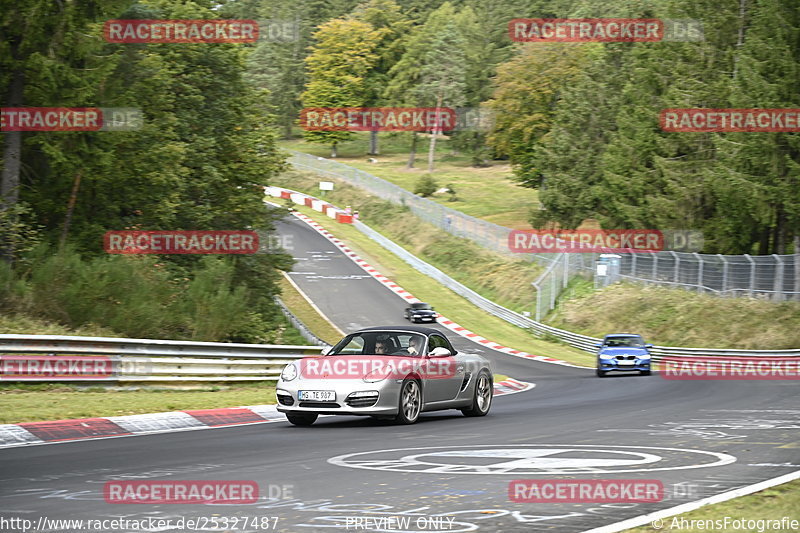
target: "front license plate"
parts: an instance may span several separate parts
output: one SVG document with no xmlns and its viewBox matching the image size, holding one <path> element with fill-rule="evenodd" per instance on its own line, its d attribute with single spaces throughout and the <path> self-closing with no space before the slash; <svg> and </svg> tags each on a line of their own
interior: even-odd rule
<svg viewBox="0 0 800 533">
<path fill-rule="evenodd" d="M 303 391 L 299 391 L 299 399 L 302 400 L 325 401 L 335 401 L 335 391 L 327 390 L 322 391 L 316 390 L 307 390 Z"/>
<path fill-rule="evenodd" d="M 635 365 L 635 361 L 619 361 L 619 365 L 622 366 L 633 366 Z"/>
</svg>

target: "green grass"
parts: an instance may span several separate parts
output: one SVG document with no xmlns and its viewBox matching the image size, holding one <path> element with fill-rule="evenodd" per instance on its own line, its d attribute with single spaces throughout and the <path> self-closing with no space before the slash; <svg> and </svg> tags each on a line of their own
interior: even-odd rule
<svg viewBox="0 0 800 533">
<path fill-rule="evenodd" d="M 307 207 L 298 206 L 298 211 L 312 218 L 337 237 L 347 242 L 354 251 L 384 274 L 422 300 L 432 302 L 438 311 L 452 320 L 478 334 L 493 341 L 527 352 L 561 359 L 578 364 L 589 365 L 594 364 L 594 358 L 591 354 L 563 345 L 543 341 L 535 337 L 532 333 L 512 325 L 483 311 L 431 278 L 420 273 L 374 242 L 350 225 L 340 224 L 325 216 Z"/>
<path fill-rule="evenodd" d="M 229 407 L 275 403 L 275 385 L 272 381 L 230 385 L 206 386 L 206 390 L 107 390 L 97 387 L 82 390 L 76 387 L 58 384 L 36 385 L 21 384 L 0 386 L 0 423 L 12 423 L 139 414 L 180 410 Z"/>
<path fill-rule="evenodd" d="M 350 205 L 359 212 L 363 221 L 395 242 L 404 246 L 415 255 L 423 259 L 473 290 L 506 307 L 519 312 L 532 310 L 536 294 L 530 284 L 541 275 L 542 267 L 537 264 L 492 252 L 466 239 L 456 237 L 427 223 L 421 221 L 406 208 L 392 204 L 349 185 L 337 182 L 336 189 L 327 195 L 326 200 L 341 206 Z M 276 178 L 274 184 L 314 194 L 319 178 L 312 173 L 292 171 Z"/>
<path fill-rule="evenodd" d="M 779 520 L 783 517 L 800 521 L 800 480 L 796 480 L 749 495 L 724 502 L 700 508 L 690 512 L 662 519 L 661 528 L 656 528 L 651 525 L 625 530 L 628 533 L 640 533 L 667 532 L 696 533 L 702 531 L 727 532 L 758 531 L 758 529 L 735 529 L 701 525 L 697 528 L 688 527 L 687 523 L 680 520 L 724 520 L 727 516 L 732 520 L 742 519 L 749 520 Z M 797 531 L 797 529 L 764 529 L 770 532 L 782 532 Z"/>
<path fill-rule="evenodd" d="M 514 181 L 511 168 L 507 162 L 491 161 L 488 167 L 482 168 L 472 167 L 468 154 L 453 153 L 448 139 L 438 139 L 437 144 L 435 169 L 432 174 L 440 188 L 452 183 L 458 201 L 450 201 L 450 195 L 445 193 L 433 195 L 430 199 L 469 215 L 501 225 L 517 229 L 529 229 L 530 208 L 539 206 L 537 190 L 522 187 Z M 406 168 L 409 146 L 408 135 L 397 136 L 381 135 L 381 155 L 367 156 L 368 133 L 358 133 L 355 141 L 350 141 L 340 146 L 337 161 L 366 171 L 412 192 L 418 180 L 427 173 L 428 138 L 420 136 L 417 165 L 411 169 Z M 330 147 L 306 142 L 301 139 L 279 141 L 279 146 L 323 157 L 330 158 Z M 378 163 L 371 163 L 366 160 L 372 156 Z"/>
<path fill-rule="evenodd" d="M 634 332 L 642 334 L 647 341 L 659 345 L 716 348 L 749 349 L 790 349 L 800 347 L 797 333 L 800 329 L 800 302 L 775 302 L 745 298 L 724 298 L 668 288 L 646 287 L 630 284 L 616 284 L 599 291 L 593 291 L 592 282 L 580 281 L 572 285 L 573 292 L 562 295 L 555 310 L 547 318 L 548 322 L 557 327 L 598 337 L 611 332 Z"/>
<path fill-rule="evenodd" d="M 319 338 L 330 344 L 334 344 L 340 340 L 343 335 L 341 331 L 334 326 L 313 307 L 308 302 L 296 288 L 284 277 L 278 282 L 281 289 L 281 299 L 294 315 Z"/>
<path fill-rule="evenodd" d="M 30 335 L 32 334 L 47 335 L 85 336 L 108 337 L 123 337 L 111 329 L 93 324 L 86 324 L 75 328 L 71 328 L 51 321 L 35 318 L 25 314 L 19 313 L 11 314 L 0 314 L 0 331 L 4 334 Z"/>
</svg>

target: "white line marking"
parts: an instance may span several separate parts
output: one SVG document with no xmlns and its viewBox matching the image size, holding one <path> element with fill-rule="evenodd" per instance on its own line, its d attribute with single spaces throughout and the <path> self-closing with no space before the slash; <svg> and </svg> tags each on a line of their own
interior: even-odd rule
<svg viewBox="0 0 800 533">
<path fill-rule="evenodd" d="M 718 503 L 757 492 L 771 487 L 789 482 L 800 478 L 800 470 L 794 472 L 747 486 L 736 489 L 696 501 L 690 502 L 666 509 L 643 515 L 612 524 L 584 531 L 583 533 L 614 533 L 650 523 L 654 521 L 694 510 L 707 505 Z M 665 531 L 670 528 L 663 527 Z"/>
</svg>

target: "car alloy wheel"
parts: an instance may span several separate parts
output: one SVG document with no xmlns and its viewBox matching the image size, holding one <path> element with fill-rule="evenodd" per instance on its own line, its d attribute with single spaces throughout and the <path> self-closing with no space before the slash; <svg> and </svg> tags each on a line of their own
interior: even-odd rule
<svg viewBox="0 0 800 533">
<path fill-rule="evenodd" d="M 488 412 L 490 408 L 493 396 L 493 384 L 489 374 L 483 370 L 479 375 L 476 382 L 473 397 L 473 401 L 471 407 L 466 409 L 461 410 L 464 415 L 470 417 L 485 416 Z"/>
<path fill-rule="evenodd" d="M 405 424 L 412 424 L 416 422 L 420 415 L 422 403 L 422 396 L 419 384 L 416 380 L 408 379 L 403 382 L 400 394 L 399 411 L 395 420 L 400 423 Z"/>
</svg>

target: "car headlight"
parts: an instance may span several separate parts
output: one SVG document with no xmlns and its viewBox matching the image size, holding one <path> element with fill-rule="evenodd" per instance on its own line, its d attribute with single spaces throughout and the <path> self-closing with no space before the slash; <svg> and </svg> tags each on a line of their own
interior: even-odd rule
<svg viewBox="0 0 800 533">
<path fill-rule="evenodd" d="M 292 362 L 285 367 L 281 373 L 281 379 L 284 381 L 291 381 L 298 377 L 298 373 L 297 368 Z"/>
</svg>

